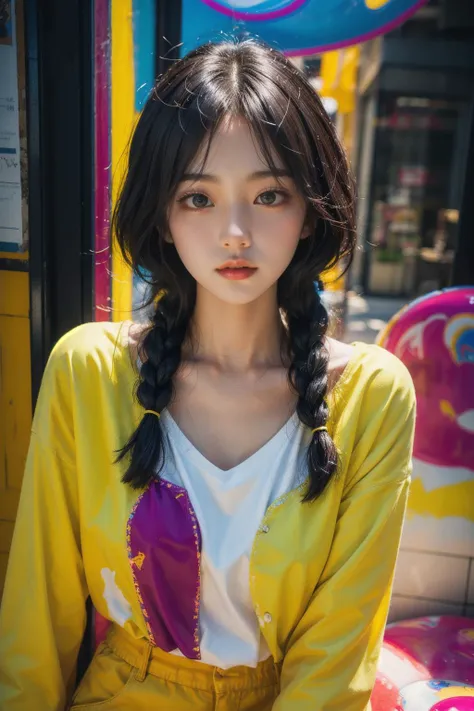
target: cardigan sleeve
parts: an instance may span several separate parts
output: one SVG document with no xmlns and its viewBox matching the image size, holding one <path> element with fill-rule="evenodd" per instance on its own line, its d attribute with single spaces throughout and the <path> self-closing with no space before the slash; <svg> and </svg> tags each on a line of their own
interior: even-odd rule
<svg viewBox="0 0 474 711">
<path fill-rule="evenodd" d="M 368 711 L 390 600 L 393 577 L 402 529 L 409 488 L 415 412 L 415 400 L 412 380 L 403 365 L 390 356 L 388 369 L 382 368 L 371 380 L 360 411 L 359 434 L 349 462 L 334 538 L 326 565 L 308 606 L 290 638 L 283 660 L 280 694 L 273 707 L 275 711 Z"/>
<path fill-rule="evenodd" d="M 75 681 L 76 660 L 85 627 L 87 590 L 81 556 L 73 423 L 72 374 L 68 356 L 57 351 L 51 357 L 45 372 L 36 408 L 14 535 L 10 554 L 0 620 L 0 698 L 2 711 L 63 711 Z"/>
</svg>

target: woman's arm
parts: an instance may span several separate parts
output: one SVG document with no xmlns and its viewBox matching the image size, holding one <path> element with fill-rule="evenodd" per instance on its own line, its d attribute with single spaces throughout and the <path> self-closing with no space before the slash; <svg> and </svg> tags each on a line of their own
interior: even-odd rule
<svg viewBox="0 0 474 711">
<path fill-rule="evenodd" d="M 370 709 L 369 701 L 375 678 L 376 668 L 390 601 L 392 582 L 409 488 L 414 421 L 414 393 L 410 377 L 404 367 L 396 363 L 395 374 L 384 371 L 375 375 L 363 409 L 367 413 L 361 424 L 361 433 L 354 449 L 330 555 L 308 608 L 292 634 L 283 662 L 280 695 L 274 706 L 274 711 L 363 711 Z"/>
<path fill-rule="evenodd" d="M 47 366 L 36 409 L 13 540 L 10 554 L 0 619 L 0 706 L 3 711 L 63 711 L 75 681 L 76 660 L 85 625 L 85 603 L 87 591 L 81 556 L 73 420 L 71 397 L 72 369 L 68 360 L 56 350 Z"/>
</svg>

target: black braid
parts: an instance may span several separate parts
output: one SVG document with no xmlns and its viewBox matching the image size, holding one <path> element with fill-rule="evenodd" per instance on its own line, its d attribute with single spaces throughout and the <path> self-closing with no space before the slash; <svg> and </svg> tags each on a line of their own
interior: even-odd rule
<svg viewBox="0 0 474 711">
<path fill-rule="evenodd" d="M 306 288 L 306 293 L 302 293 L 303 288 L 300 284 L 298 299 L 280 298 L 281 306 L 285 310 L 289 336 L 289 348 L 292 359 L 289 369 L 289 378 L 291 385 L 298 395 L 297 412 L 300 421 L 312 430 L 326 425 L 328 418 L 328 407 L 326 401 L 328 385 L 328 371 L 329 354 L 324 341 L 328 326 L 328 313 L 316 289 L 311 285 Z M 303 501 L 307 502 L 316 499 L 324 490 L 337 468 L 338 457 L 336 449 L 331 437 L 327 431 L 320 431 L 313 434 L 308 450 L 307 459 L 310 482 Z M 295 302 L 299 305 L 295 309 Z"/>
<path fill-rule="evenodd" d="M 173 396 L 173 378 L 181 362 L 181 348 L 187 332 L 190 314 L 179 310 L 178 305 L 170 295 L 165 294 L 157 303 L 151 327 L 144 338 L 140 350 L 142 361 L 139 383 L 136 394 L 142 408 L 160 413 L 168 406 Z M 164 463 L 162 430 L 159 418 L 152 414 L 144 414 L 139 425 L 119 454 L 118 461 L 122 460 L 131 451 L 130 465 L 121 480 L 135 488 L 144 488 L 151 479 L 157 477 Z"/>
</svg>

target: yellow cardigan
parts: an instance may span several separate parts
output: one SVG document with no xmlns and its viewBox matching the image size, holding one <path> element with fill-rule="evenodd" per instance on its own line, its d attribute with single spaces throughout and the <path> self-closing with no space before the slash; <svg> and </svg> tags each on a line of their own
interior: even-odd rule
<svg viewBox="0 0 474 711">
<path fill-rule="evenodd" d="M 296 489 L 269 507 L 253 545 L 250 564 L 250 591 L 263 634 L 275 661 L 282 661 L 281 691 L 273 711 L 363 711 L 370 708 L 369 702 L 390 599 L 391 587 L 409 486 L 415 403 L 413 385 L 407 370 L 395 357 L 374 345 L 355 344 L 355 351 L 335 390 L 329 395 L 330 419 L 328 425 L 341 456 L 340 470 L 323 495 L 312 504 L 301 504 L 302 489 Z M 89 593 L 98 612 L 111 619 L 104 594 L 103 568 L 115 572 L 115 582 L 132 610 L 124 628 L 135 637 L 147 637 L 147 630 L 135 589 L 126 547 L 126 523 L 139 493 L 119 482 L 126 464 L 113 464 L 114 456 L 140 420 L 142 410 L 133 395 L 136 373 L 128 352 L 126 324 L 84 324 L 60 339 L 46 368 L 36 410 L 0 618 L 0 706 L 3 711 L 63 711 L 74 685 L 76 660 L 85 624 L 85 601 Z"/>
</svg>

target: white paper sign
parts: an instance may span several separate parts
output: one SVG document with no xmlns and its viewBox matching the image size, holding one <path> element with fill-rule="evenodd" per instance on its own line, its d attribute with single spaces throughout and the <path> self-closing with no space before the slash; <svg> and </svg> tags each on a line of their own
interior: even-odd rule
<svg viewBox="0 0 474 711">
<path fill-rule="evenodd" d="M 14 0 L 10 0 L 1 4 L 0 25 L 0 252 L 15 252 L 20 250 L 23 238 L 22 227 L 21 177 L 18 99 L 17 52 L 15 18 L 15 5 Z"/>
</svg>

